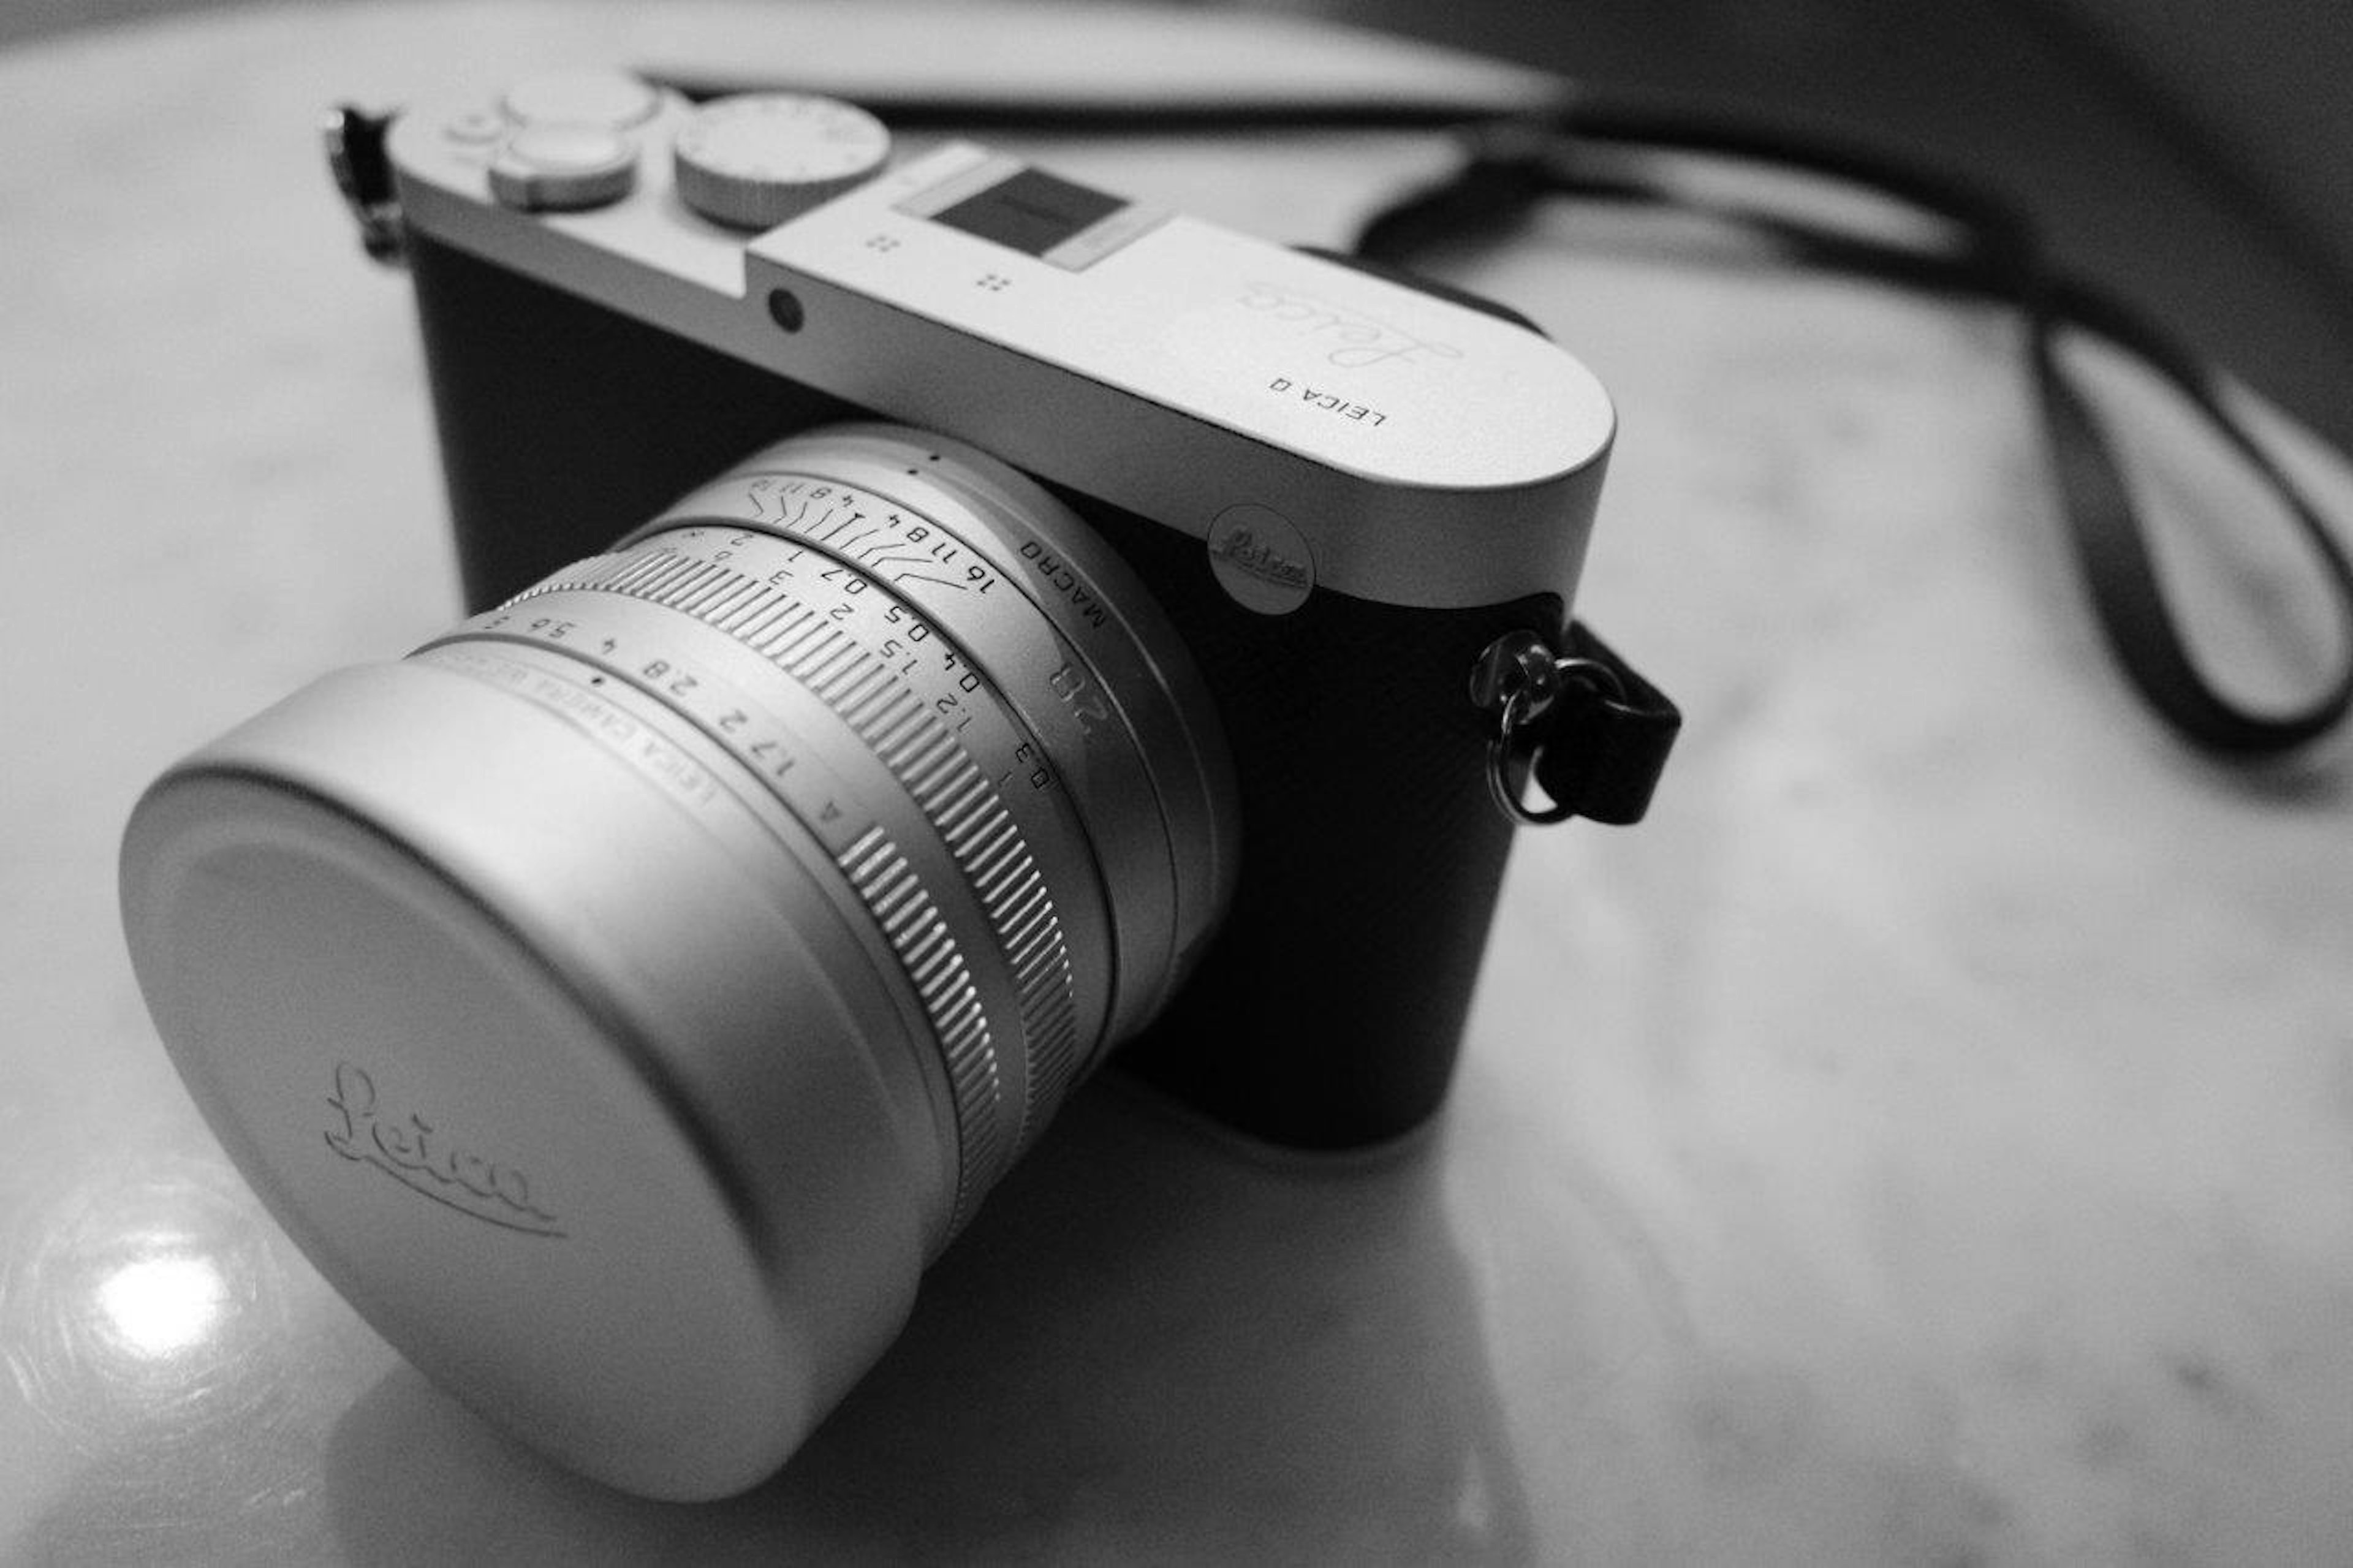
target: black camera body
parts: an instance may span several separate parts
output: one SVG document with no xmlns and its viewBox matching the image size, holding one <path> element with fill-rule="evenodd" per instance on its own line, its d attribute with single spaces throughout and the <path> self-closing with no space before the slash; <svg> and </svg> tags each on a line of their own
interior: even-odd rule
<svg viewBox="0 0 2353 1568">
<path fill-rule="evenodd" d="M 809 248 L 835 265 L 767 268 L 754 256 L 743 308 L 714 332 L 651 287 L 645 236 L 692 251 L 760 248 L 686 208 L 659 164 L 695 111 L 663 94 L 649 108 L 616 81 L 607 115 L 636 160 L 636 189 L 617 203 L 550 211 L 483 184 L 464 106 L 405 116 L 392 143 L 466 597 L 480 611 L 611 541 L 763 441 L 841 418 L 891 415 L 965 439 L 1021 467 L 1069 503 L 1132 565 L 1179 629 L 1210 688 L 1239 773 L 1243 847 L 1240 886 L 1214 945 L 1175 1005 L 1116 1058 L 1127 1068 L 1250 1136 L 1308 1149 L 1362 1147 L 1410 1131 L 1443 1100 L 1514 826 L 1486 782 L 1495 721 L 1469 694 L 1482 652 L 1521 633 L 1557 644 L 1590 523 L 1612 424 L 1591 377 L 1529 328 L 1449 295 L 1116 201 L 993 154 L 952 146 L 945 173 L 917 174 Z M 1117 387 L 1056 366 L 1076 390 L 1024 407 L 991 373 L 957 384 L 973 336 L 1016 363 L 1052 353 L 1005 324 L 914 317 L 926 301 L 886 287 L 916 245 L 934 246 L 955 301 L 994 306 L 1029 291 L 1038 318 L 1099 311 L 1101 291 L 1119 288 L 1131 316 L 1183 335 L 1188 314 L 1247 342 L 1214 373 L 1167 379 L 1203 407 L 1182 408 L 1166 386 Z M 869 286 L 901 328 L 892 345 L 801 354 L 825 318 Z M 1102 476 L 1151 471 L 1184 500 L 1155 515 L 1104 491 Z M 1119 273 L 1155 241 L 1206 305 Z M 515 102 L 596 93 L 578 80 L 517 89 Z M 1347 469 L 1386 437 L 1394 477 Z M 630 207 L 637 233 L 596 228 L 612 205 Z M 1057 423 L 1055 403 L 1092 405 L 1083 429 Z M 806 226 L 854 198 L 838 195 L 776 232 Z M 1320 451 L 1296 431 L 1356 441 Z"/>
</svg>

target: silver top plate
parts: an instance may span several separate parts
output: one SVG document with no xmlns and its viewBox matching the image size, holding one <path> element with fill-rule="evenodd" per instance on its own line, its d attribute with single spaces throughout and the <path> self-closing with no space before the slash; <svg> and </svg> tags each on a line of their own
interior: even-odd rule
<svg viewBox="0 0 2353 1568">
<path fill-rule="evenodd" d="M 1031 471 L 1206 540 L 1217 517 L 1239 506 L 1262 507 L 1286 519 L 1304 544 L 1314 585 L 1396 605 L 1461 606 L 1575 587 L 1615 421 L 1606 393 L 1579 362 L 1537 334 L 1476 310 L 1338 264 L 1083 187 L 966 142 L 943 144 L 764 234 L 747 236 L 697 218 L 676 196 L 669 145 L 691 110 L 674 97 L 633 134 L 643 149 L 636 191 L 595 212 L 530 216 L 501 207 L 487 184 L 491 150 L 449 128 L 479 124 L 484 105 L 465 100 L 406 114 L 390 140 L 406 221 L 419 232 L 881 413 L 956 435 Z M 767 307 L 779 289 L 798 301 L 797 329 L 780 329 Z"/>
</svg>

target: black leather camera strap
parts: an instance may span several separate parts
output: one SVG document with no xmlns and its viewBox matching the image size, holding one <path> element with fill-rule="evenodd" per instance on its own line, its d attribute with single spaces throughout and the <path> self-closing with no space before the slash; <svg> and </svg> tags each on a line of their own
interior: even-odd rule
<svg viewBox="0 0 2353 1568">
<path fill-rule="evenodd" d="M 2353 705 L 2353 563 L 2316 506 L 2231 410 L 2211 370 L 2186 356 L 2119 302 L 2068 282 L 2055 282 L 2038 301 L 2030 353 L 2074 546 L 2095 613 L 2116 658 L 2149 702 L 2191 742 L 2218 755 L 2260 758 L 2295 750 L 2335 729 Z M 2178 629 L 2123 471 L 2053 341 L 2060 326 L 2094 333 L 2125 349 L 2168 380 L 2260 478 L 2309 545 L 2330 589 L 2347 651 L 2332 686 L 2300 709 L 2258 713 L 2221 695 L 2200 670 Z"/>
</svg>

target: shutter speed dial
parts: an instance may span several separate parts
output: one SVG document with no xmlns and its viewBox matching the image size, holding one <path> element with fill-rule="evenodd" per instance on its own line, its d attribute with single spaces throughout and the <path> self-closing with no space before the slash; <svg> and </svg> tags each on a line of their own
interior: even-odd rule
<svg viewBox="0 0 2353 1568">
<path fill-rule="evenodd" d="M 739 96 L 717 101 L 699 110 L 674 142 L 677 190 L 690 207 L 714 222 L 742 229 L 771 228 L 861 183 L 881 170 L 889 152 L 889 133 L 877 119 L 852 105 L 815 96 L 771 93 Z"/>
</svg>

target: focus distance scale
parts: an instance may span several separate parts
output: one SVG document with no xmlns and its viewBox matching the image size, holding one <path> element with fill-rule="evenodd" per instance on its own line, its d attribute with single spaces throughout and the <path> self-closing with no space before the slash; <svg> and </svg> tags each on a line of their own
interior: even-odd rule
<svg viewBox="0 0 2353 1568">
<path fill-rule="evenodd" d="M 1082 833 L 1036 742 L 951 638 L 871 577 L 834 554 L 750 530 L 697 527 L 665 531 L 624 552 L 582 563 L 459 630 L 447 647 L 488 635 L 549 646 L 638 688 L 733 753 L 827 846 L 872 909 L 925 998 L 955 1089 L 962 1147 L 955 1226 L 1018 1152 L 1074 1075 L 1080 1024 L 1100 1028 L 1104 998 L 1095 975 L 1081 1007 L 1062 928 L 1068 919 L 1100 942 L 1105 931 L 1099 886 L 1075 856 Z M 909 798 L 955 862 L 954 874 L 896 874 L 871 887 L 876 856 L 925 832 L 911 823 L 892 834 L 859 806 L 897 790 Z M 980 1005 L 965 952 L 1001 952 L 1013 975 L 1013 1005 Z M 839 504 L 825 515 L 848 520 L 863 497 L 846 488 L 796 478 Z M 989 1020 L 1018 1017 L 1019 1028 L 1001 1050 Z M 791 679 L 779 686 L 740 657 L 747 652 Z M 978 996 L 990 995 L 995 966 L 978 963 Z M 1031 845 L 1060 860 L 1050 884 Z"/>
</svg>

